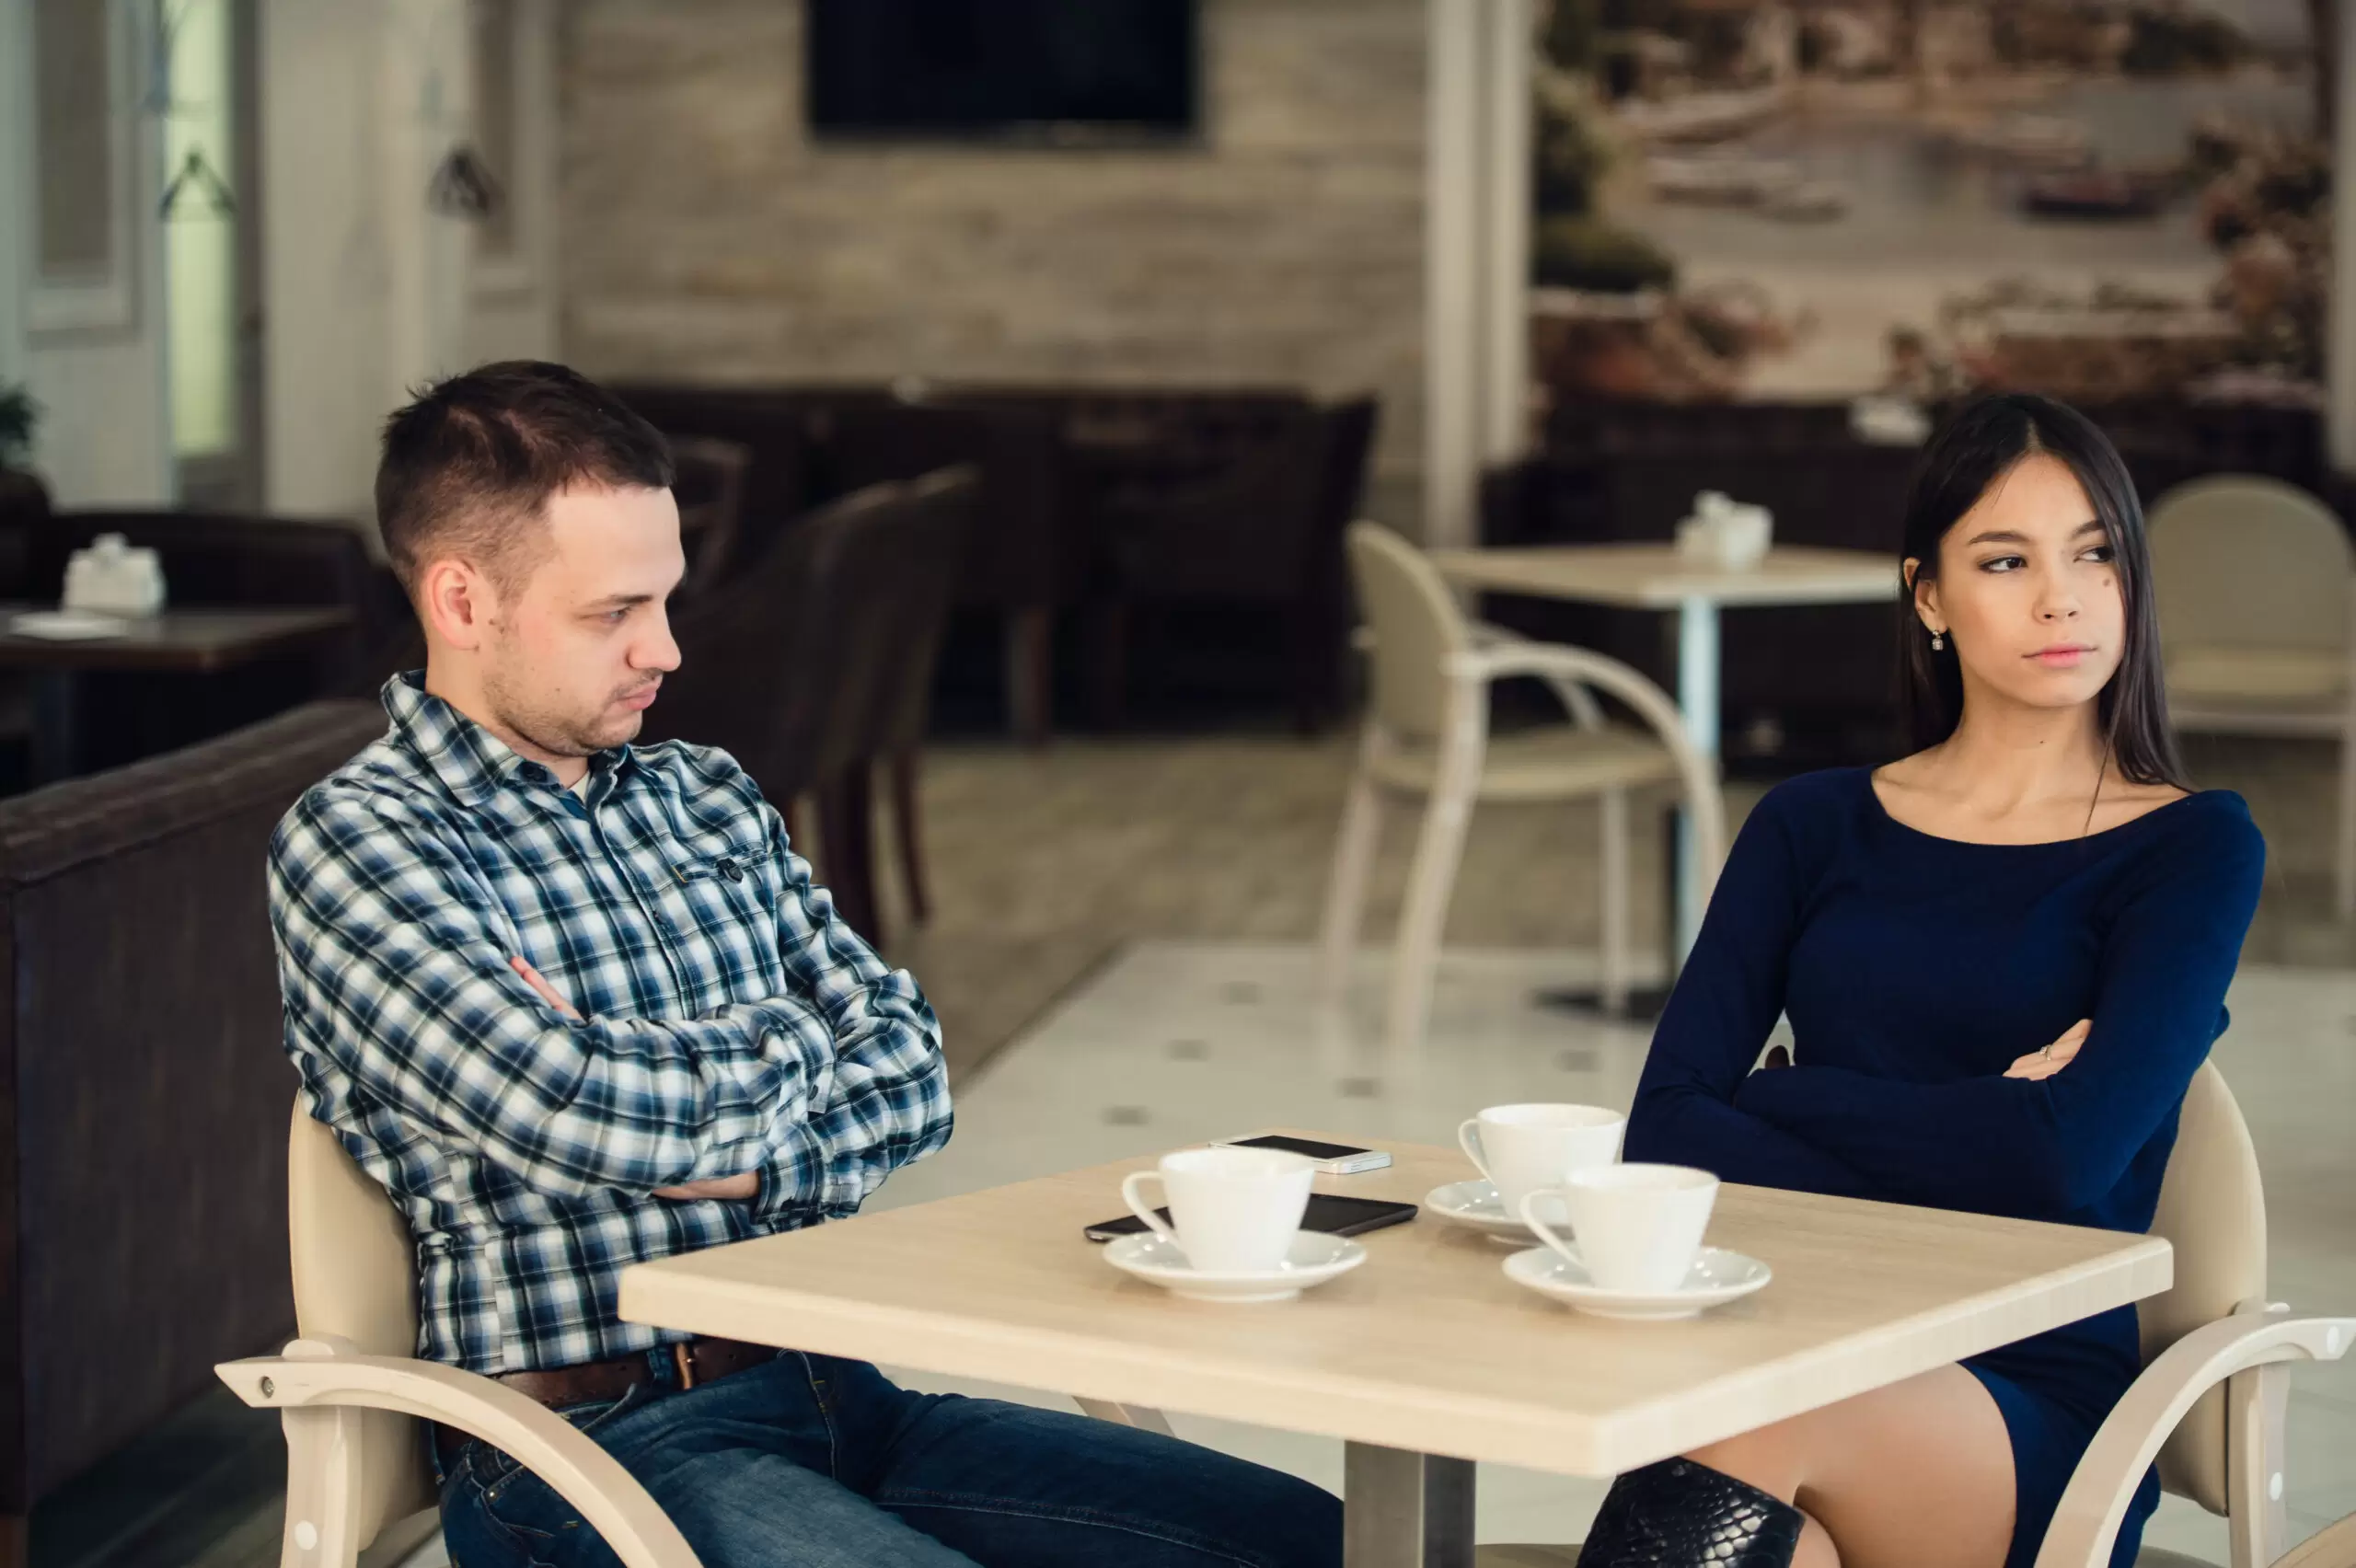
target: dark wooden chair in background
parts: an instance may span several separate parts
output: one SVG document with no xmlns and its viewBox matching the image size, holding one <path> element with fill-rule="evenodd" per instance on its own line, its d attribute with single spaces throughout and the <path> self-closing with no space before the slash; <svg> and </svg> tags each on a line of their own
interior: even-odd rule
<svg viewBox="0 0 2356 1568">
<path fill-rule="evenodd" d="M 1082 536 L 1059 419 L 1020 408 L 887 403 L 847 406 L 829 410 L 824 472 L 837 490 L 851 490 L 882 481 L 909 479 L 949 467 L 970 466 L 976 474 L 973 521 L 953 585 L 954 605 L 994 612 L 1004 618 L 1006 686 L 1011 729 L 1026 743 L 1042 744 L 1053 726 L 1054 628 L 1058 612 L 1078 603 L 1087 585 L 1087 547 Z"/>
<path fill-rule="evenodd" d="M 679 513 L 682 541 L 689 565 L 681 589 L 687 596 L 701 595 L 720 584 L 739 562 L 739 543 L 751 453 L 742 443 L 704 436 L 671 437 L 676 471 L 674 493 Z"/>
<path fill-rule="evenodd" d="M 1092 510 L 1101 532 L 1100 637 L 1095 699 L 1103 721 L 1117 724 L 1126 708 L 1133 637 L 1151 653 L 1153 623 L 1181 606 L 1261 606 L 1281 617 L 1295 721 L 1305 733 L 1337 710 L 1348 615 L 1342 538 L 1360 503 L 1378 410 L 1372 398 L 1327 405 L 1270 407 L 1250 421 L 1233 420 L 1211 449 L 1192 455 L 1192 475 L 1180 477 L 1169 457 L 1156 457 L 1154 470 L 1125 481 L 1116 467 L 1103 472 Z"/>
</svg>

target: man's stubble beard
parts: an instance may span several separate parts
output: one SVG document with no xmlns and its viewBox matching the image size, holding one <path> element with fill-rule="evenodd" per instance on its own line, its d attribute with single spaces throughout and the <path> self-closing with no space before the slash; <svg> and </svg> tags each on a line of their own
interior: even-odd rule
<svg viewBox="0 0 2356 1568">
<path fill-rule="evenodd" d="M 555 710 L 535 695 L 520 690 L 499 670 L 485 673 L 484 694 L 502 726 L 547 755 L 566 757 L 588 757 L 633 739 L 643 725 L 643 713 L 632 712 L 612 721 L 604 732 L 597 728 L 599 715 L 582 716 Z"/>
</svg>

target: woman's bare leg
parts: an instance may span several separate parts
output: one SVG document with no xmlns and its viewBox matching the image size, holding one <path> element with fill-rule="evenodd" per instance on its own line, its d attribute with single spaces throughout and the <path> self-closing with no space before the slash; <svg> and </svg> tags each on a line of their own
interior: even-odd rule
<svg viewBox="0 0 2356 1568">
<path fill-rule="evenodd" d="M 2015 1513 L 2015 1481 L 2009 1439 L 1999 1409 L 1978 1379 L 1959 1366 L 1950 1366 L 1706 1447 L 1686 1456 L 1794 1504 L 1808 1516 L 1794 1568 L 2001 1568 L 2009 1549 Z"/>
</svg>

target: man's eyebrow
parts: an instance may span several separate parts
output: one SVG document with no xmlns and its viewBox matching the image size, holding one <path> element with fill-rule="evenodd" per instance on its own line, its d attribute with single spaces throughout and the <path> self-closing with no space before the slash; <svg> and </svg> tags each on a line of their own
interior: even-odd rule
<svg viewBox="0 0 2356 1568">
<path fill-rule="evenodd" d="M 614 609 L 631 607 L 654 601 L 655 595 L 641 593 L 611 595 L 594 601 L 583 606 L 584 612 L 593 613 Z"/>
</svg>

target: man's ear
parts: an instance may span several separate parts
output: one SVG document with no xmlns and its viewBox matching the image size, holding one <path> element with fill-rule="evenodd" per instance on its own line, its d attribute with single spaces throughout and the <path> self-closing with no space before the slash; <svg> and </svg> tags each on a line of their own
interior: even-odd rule
<svg viewBox="0 0 2356 1568">
<path fill-rule="evenodd" d="M 436 637 L 453 649 L 472 651 L 479 647 L 487 635 L 491 617 L 498 609 L 496 592 L 486 576 L 462 559 L 447 558 L 431 563 L 421 579 L 418 596 L 421 615 Z"/>
</svg>

